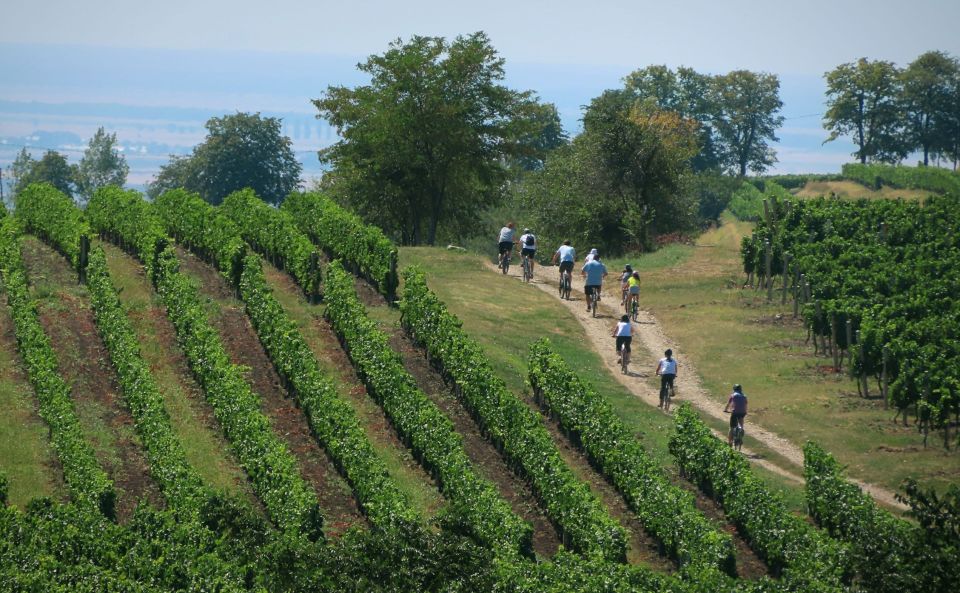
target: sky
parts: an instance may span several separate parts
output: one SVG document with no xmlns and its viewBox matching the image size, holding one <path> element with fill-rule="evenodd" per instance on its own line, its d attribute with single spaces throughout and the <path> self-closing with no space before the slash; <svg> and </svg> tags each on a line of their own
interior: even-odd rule
<svg viewBox="0 0 960 593">
<path fill-rule="evenodd" d="M 203 121 L 212 116 L 237 111 L 258 111 L 282 118 L 308 174 L 319 172 L 315 150 L 336 140 L 333 131 L 316 118 L 310 99 L 319 97 L 328 85 L 354 85 L 364 82 L 354 66 L 366 56 L 383 52 L 391 41 L 416 34 L 449 37 L 484 30 L 506 63 L 507 85 L 536 91 L 543 100 L 557 104 L 568 133 L 577 133 L 582 105 L 608 88 L 616 88 L 630 71 L 653 64 L 684 65 L 709 74 L 745 68 L 779 75 L 785 123 L 779 134 L 777 172 L 830 172 L 849 160 L 853 146 L 845 140 L 823 145 L 823 72 L 861 57 L 889 60 L 903 66 L 927 50 L 938 49 L 960 57 L 960 3 L 955 0 L 874 1 L 820 0 L 787 3 L 765 0 L 646 2 L 488 0 L 484 2 L 428 1 L 361 1 L 141 0 L 51 0 L 16 3 L 4 0 L 0 40 L 0 165 L 7 165 L 20 146 L 56 147 L 75 160 L 99 124 L 117 133 L 132 165 L 131 182 L 146 182 L 170 153 L 182 153 L 204 138 Z"/>
</svg>

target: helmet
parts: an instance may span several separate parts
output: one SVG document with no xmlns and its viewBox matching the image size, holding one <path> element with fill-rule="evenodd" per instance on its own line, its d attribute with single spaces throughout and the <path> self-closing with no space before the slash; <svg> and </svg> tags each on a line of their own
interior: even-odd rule
<svg viewBox="0 0 960 593">
<path fill-rule="evenodd" d="M 628 271 L 632 272 L 632 267 L 630 264 L 626 264 L 625 266 L 625 270 Z"/>
<path fill-rule="evenodd" d="M 526 234 L 531 233 L 531 229 L 527 228 L 524 228 L 523 233 Z"/>
<path fill-rule="evenodd" d="M 734 384 L 733 387 L 733 389 L 735 392 L 742 393 L 742 386 L 739 384 Z"/>
</svg>

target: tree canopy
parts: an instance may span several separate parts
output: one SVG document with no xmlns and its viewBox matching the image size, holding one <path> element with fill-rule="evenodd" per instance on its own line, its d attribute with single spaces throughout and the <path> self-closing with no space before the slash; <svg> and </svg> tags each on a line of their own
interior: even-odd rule
<svg viewBox="0 0 960 593">
<path fill-rule="evenodd" d="M 580 245 L 588 244 L 616 254 L 626 249 L 648 249 L 652 248 L 651 231 L 666 232 L 692 229 L 698 211 L 689 187 L 690 161 L 698 149 L 698 122 L 682 117 L 676 112 L 659 109 L 647 103 L 636 103 L 631 93 L 623 90 L 607 91 L 592 101 L 584 116 L 584 131 L 569 145 L 549 154 L 543 170 L 526 178 L 520 193 L 522 203 L 542 237 L 550 241 L 569 239 Z"/>
<path fill-rule="evenodd" d="M 204 141 L 195 148 L 189 157 L 172 157 L 168 164 L 163 166 L 147 192 L 152 198 L 172 188 L 181 188 L 199 193 L 207 202 L 217 205 L 230 193 L 247 188 L 253 189 L 263 200 L 276 205 L 299 186 L 302 167 L 295 157 L 290 139 L 282 135 L 281 119 L 261 116 L 257 113 L 238 113 L 212 118 L 205 123 L 208 133 Z"/>
<path fill-rule="evenodd" d="M 907 148 L 901 133 L 902 124 L 899 101 L 901 89 L 898 71 L 893 63 L 885 61 L 872 61 L 862 58 L 856 62 L 843 64 L 825 74 L 827 85 L 827 111 L 824 116 L 823 127 L 831 132 L 825 143 L 850 134 L 859 149 L 852 154 L 865 164 L 870 160 L 884 162 L 897 162 L 906 156 Z"/>
<path fill-rule="evenodd" d="M 531 93 L 514 91 L 503 85 L 504 65 L 485 34 L 480 32 L 448 42 L 445 38 L 414 36 L 408 41 L 396 40 L 384 54 L 371 56 L 357 67 L 370 76 L 370 83 L 354 88 L 332 86 L 314 103 L 322 117 L 338 129 L 342 140 L 320 152 L 320 160 L 333 166 L 326 185 L 334 187 L 335 195 L 369 220 L 375 221 L 406 244 L 435 243 L 441 224 L 453 233 L 470 231 L 482 209 L 500 201 L 511 161 L 532 169 L 540 166 L 543 151 L 562 141 L 555 111 L 537 104 Z"/>
<path fill-rule="evenodd" d="M 776 156 L 769 143 L 779 141 L 774 132 L 782 125 L 784 117 L 777 115 L 783 105 L 779 95 L 779 79 L 775 74 L 757 73 L 745 70 L 737 70 L 715 78 L 715 99 L 718 112 L 713 122 L 717 135 L 721 161 L 728 170 L 742 177 L 749 171 L 761 173 L 776 162 Z"/>
<path fill-rule="evenodd" d="M 107 134 L 101 126 L 90 141 L 79 163 L 74 170 L 75 181 L 79 195 L 85 200 L 89 200 L 97 189 L 108 185 L 123 186 L 126 181 L 129 168 L 124 157 L 116 147 L 117 139 L 116 134 Z"/>
<path fill-rule="evenodd" d="M 16 177 L 16 182 L 14 188 L 14 196 L 29 185 L 35 183 L 48 183 L 68 196 L 72 196 L 74 188 L 74 173 L 65 156 L 53 150 L 47 150 L 40 160 L 34 160 L 24 148 L 19 154 L 12 167 L 12 172 Z"/>
</svg>

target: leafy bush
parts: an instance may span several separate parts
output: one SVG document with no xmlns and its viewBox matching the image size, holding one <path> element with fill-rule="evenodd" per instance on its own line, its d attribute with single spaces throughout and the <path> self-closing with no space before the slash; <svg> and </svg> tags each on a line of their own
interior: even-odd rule
<svg viewBox="0 0 960 593">
<path fill-rule="evenodd" d="M 5 216 L 0 224 L 0 274 L 12 315 L 18 348 L 39 402 L 39 413 L 49 426 L 52 444 L 63 469 L 65 480 L 73 498 L 79 506 L 99 511 L 110 518 L 114 518 L 116 493 L 112 482 L 97 461 L 92 448 L 86 441 L 74 409 L 69 387 L 60 374 L 56 355 L 41 325 L 35 303 L 30 298 L 26 272 L 22 260 L 19 221 L 15 218 Z M 38 186 L 30 186 L 34 191 L 31 207 L 40 211 L 42 204 L 38 196 L 45 195 L 55 200 L 70 199 L 55 190 L 37 192 Z M 60 230 L 50 229 L 54 234 Z"/>
<path fill-rule="evenodd" d="M 542 339 L 532 344 L 529 362 L 529 379 L 536 398 L 550 413 L 558 417 L 562 429 L 573 434 L 592 462 L 613 483 L 644 526 L 681 565 L 707 566 L 734 572 L 733 546 L 729 535 L 720 532 L 695 508 L 693 496 L 684 490 L 672 485 L 657 463 L 652 460 L 614 412 L 609 402 L 584 383 L 553 350 L 549 340 Z"/>
<path fill-rule="evenodd" d="M 955 172 L 937 167 L 912 167 L 897 165 L 869 164 L 850 163 L 842 166 L 842 176 L 878 190 L 883 186 L 888 186 L 896 188 L 926 190 L 938 193 L 951 193 L 960 194 L 960 175 Z"/>
<path fill-rule="evenodd" d="M 292 193 L 282 204 L 282 209 L 290 214 L 302 231 L 333 258 L 340 259 L 347 268 L 372 282 L 389 301 L 393 300 L 398 286 L 397 263 L 397 249 L 379 228 L 363 223 L 360 218 L 318 192 Z"/>
<path fill-rule="evenodd" d="M 768 490 L 761 480 L 754 476 L 746 458 L 712 435 L 687 402 L 676 411 L 676 430 L 670 441 L 670 449 L 684 473 L 722 505 L 727 515 L 743 533 L 751 546 L 773 571 L 781 574 L 788 586 L 804 591 L 841 592 L 850 576 L 851 569 L 848 549 L 812 527 L 788 511 L 780 497 Z"/>
<path fill-rule="evenodd" d="M 414 379 L 404 368 L 400 357 L 390 348 L 387 337 L 367 315 L 355 292 L 352 278 L 336 260 L 329 268 L 325 291 L 326 313 L 369 391 L 379 402 L 404 440 L 439 482 L 444 493 L 465 520 L 468 528 L 478 539 L 498 551 L 530 553 L 532 528 L 515 514 L 493 485 L 476 474 L 463 446 L 462 440 L 452 423 L 434 403 L 417 387 Z"/>
<path fill-rule="evenodd" d="M 422 270 L 409 268 L 404 271 L 405 287 L 400 304 L 403 326 L 413 338 L 423 345 L 434 364 L 455 387 L 455 392 L 476 420 L 484 433 L 502 452 L 512 467 L 528 480 L 550 519 L 557 527 L 566 543 L 575 550 L 613 560 L 624 560 L 626 548 L 624 528 L 608 514 L 586 484 L 576 478 L 561 458 L 540 417 L 509 391 L 495 372 L 479 345 L 462 330 L 460 323 L 428 288 Z"/>
</svg>

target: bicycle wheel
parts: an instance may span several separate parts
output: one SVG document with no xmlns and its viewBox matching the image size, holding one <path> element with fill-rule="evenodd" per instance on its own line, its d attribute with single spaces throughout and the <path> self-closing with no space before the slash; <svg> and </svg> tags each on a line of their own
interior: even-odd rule
<svg viewBox="0 0 960 593">
<path fill-rule="evenodd" d="M 734 430 L 734 448 L 738 451 L 740 451 L 742 447 L 744 432 L 743 427 L 737 426 Z"/>
<path fill-rule="evenodd" d="M 594 317 L 596 317 L 597 311 L 598 292 L 596 289 L 592 289 L 590 296 L 590 300 L 592 315 Z"/>
<path fill-rule="evenodd" d="M 636 299 L 633 298 L 631 308 L 631 316 L 633 321 L 637 323 L 638 319 L 639 307 Z"/>
<path fill-rule="evenodd" d="M 621 354 L 621 372 L 626 375 L 628 371 L 629 357 L 629 352 L 624 348 Z"/>
<path fill-rule="evenodd" d="M 502 272 L 505 276 L 508 272 L 509 265 L 510 263 L 510 259 L 509 254 L 505 254 L 501 262 L 501 266 Z"/>
<path fill-rule="evenodd" d="M 523 281 L 529 283 L 532 277 L 530 258 L 524 255 L 523 260 Z"/>
</svg>

